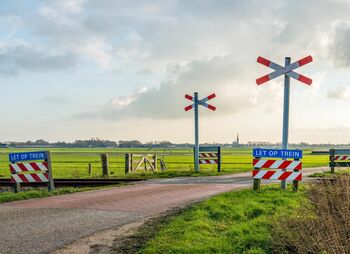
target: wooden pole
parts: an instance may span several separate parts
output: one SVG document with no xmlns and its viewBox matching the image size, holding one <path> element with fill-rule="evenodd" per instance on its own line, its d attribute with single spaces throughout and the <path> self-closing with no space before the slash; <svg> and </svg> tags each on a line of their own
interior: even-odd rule
<svg viewBox="0 0 350 254">
<path fill-rule="evenodd" d="M 130 171 L 130 165 L 131 159 L 130 161 L 131 157 L 130 154 L 125 154 L 125 174 L 126 174 L 130 173 L 131 169 Z"/>
<path fill-rule="evenodd" d="M 329 163 L 331 174 L 334 174 L 335 172 L 335 149 L 330 149 L 329 151 L 330 163 Z"/>
<path fill-rule="evenodd" d="M 254 179 L 253 182 L 253 190 L 257 191 L 261 191 L 260 190 L 261 179 Z"/>
<path fill-rule="evenodd" d="M 155 153 L 153 157 L 153 161 L 154 171 L 157 171 L 157 153 Z"/>
<path fill-rule="evenodd" d="M 90 162 L 88 165 L 88 173 L 90 177 L 92 173 L 92 165 Z"/>
<path fill-rule="evenodd" d="M 13 185 L 14 193 L 17 193 L 21 191 L 21 187 L 20 183 L 14 183 Z"/>
<path fill-rule="evenodd" d="M 108 176 L 109 172 L 108 165 L 108 155 L 106 154 L 101 154 L 101 158 L 102 170 L 102 176 Z"/>
<path fill-rule="evenodd" d="M 221 172 L 221 148 L 222 147 L 218 146 L 218 172 Z"/>
</svg>

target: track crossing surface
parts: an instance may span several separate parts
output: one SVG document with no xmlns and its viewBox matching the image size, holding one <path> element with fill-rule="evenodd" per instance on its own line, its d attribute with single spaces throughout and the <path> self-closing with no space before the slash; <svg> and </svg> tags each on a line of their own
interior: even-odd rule
<svg viewBox="0 0 350 254">
<path fill-rule="evenodd" d="M 5 203 L 0 205 L 0 223 L 2 227 L 0 233 L 1 253 L 48 253 L 61 248 L 91 234 L 108 229 L 115 228 L 161 214 L 175 207 L 182 207 L 190 203 L 198 201 L 220 193 L 252 186 L 251 172 L 238 174 L 210 177 L 183 177 L 168 179 L 155 179 L 139 182 L 133 185 L 114 188 L 76 193 L 60 196 Z M 307 170 L 308 174 L 322 169 Z"/>
</svg>

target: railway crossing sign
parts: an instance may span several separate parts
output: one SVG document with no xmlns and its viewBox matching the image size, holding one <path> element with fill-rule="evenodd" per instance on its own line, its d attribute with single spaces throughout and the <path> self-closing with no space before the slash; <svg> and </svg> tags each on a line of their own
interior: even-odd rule
<svg viewBox="0 0 350 254">
<path fill-rule="evenodd" d="M 256 80 L 257 85 L 260 85 L 268 81 L 278 77 L 284 74 L 285 75 L 293 78 L 308 85 L 312 85 L 312 79 L 297 73 L 294 70 L 313 61 L 312 56 L 308 56 L 295 62 L 291 64 L 288 64 L 284 67 L 271 61 L 260 56 L 257 58 L 257 62 L 270 68 L 274 70 L 274 71 L 269 74 L 266 75 L 261 77 Z"/>
<path fill-rule="evenodd" d="M 15 162 L 21 161 L 38 160 L 45 160 L 47 159 L 47 155 L 45 151 L 37 151 L 33 152 L 29 152 L 15 153 L 10 153 L 9 156 L 9 161 L 14 163 Z"/>
<path fill-rule="evenodd" d="M 253 186 L 254 190 L 259 190 L 261 181 L 263 179 L 277 180 L 286 181 L 288 180 L 293 181 L 293 190 L 296 191 L 298 190 L 298 182 L 302 180 L 302 163 L 300 160 L 302 157 L 302 150 L 268 149 L 253 148 L 253 167 L 252 176 L 254 181 Z M 281 158 L 279 159 L 270 159 L 272 158 Z M 266 157 L 268 158 L 261 158 Z"/>
<path fill-rule="evenodd" d="M 193 102 L 191 105 L 184 107 L 185 111 L 188 111 L 194 108 L 195 128 L 195 139 L 194 158 L 195 170 L 198 171 L 199 169 L 199 139 L 198 120 L 198 105 L 200 105 L 214 111 L 216 110 L 216 107 L 206 102 L 216 97 L 215 93 L 212 94 L 200 100 L 198 98 L 198 94 L 196 91 L 193 96 L 185 94 L 185 98 Z"/>
<path fill-rule="evenodd" d="M 292 150 L 274 149 L 270 149 L 254 148 L 253 151 L 253 156 L 256 157 L 260 157 L 279 158 L 288 158 L 301 159 L 302 157 L 302 151 L 300 150 Z"/>
<path fill-rule="evenodd" d="M 15 192 L 20 191 L 20 184 L 23 183 L 35 182 L 37 183 L 44 182 L 48 183 L 48 191 L 54 190 L 54 185 L 52 173 L 52 169 L 50 155 L 50 151 L 36 151 L 34 152 L 10 153 L 9 156 L 9 160 L 10 164 L 9 167 L 11 174 L 11 181 L 14 185 Z"/>
<path fill-rule="evenodd" d="M 310 55 L 295 62 L 291 63 L 291 58 L 286 56 L 285 61 L 285 65 L 283 66 L 280 65 L 260 56 L 257 58 L 257 62 L 274 70 L 274 71 L 266 75 L 256 79 L 256 84 L 260 85 L 271 80 L 280 76 L 284 75 L 284 92 L 283 115 L 283 121 L 282 144 L 282 149 L 288 149 L 288 143 L 289 121 L 289 110 L 290 88 L 290 77 L 304 83 L 308 85 L 312 85 L 312 79 L 311 79 L 296 72 L 294 70 L 309 63 L 313 61 L 312 55 L 311 57 Z M 286 182 L 284 179 L 281 183 L 282 190 L 286 188 Z"/>
</svg>

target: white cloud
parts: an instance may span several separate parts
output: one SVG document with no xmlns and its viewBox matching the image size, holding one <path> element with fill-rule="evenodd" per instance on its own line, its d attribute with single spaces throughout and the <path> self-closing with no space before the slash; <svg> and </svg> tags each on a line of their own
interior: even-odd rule
<svg viewBox="0 0 350 254">
<path fill-rule="evenodd" d="M 338 87 L 338 88 L 328 91 L 327 96 L 332 99 L 338 99 L 349 100 L 350 98 L 350 87 Z"/>
</svg>

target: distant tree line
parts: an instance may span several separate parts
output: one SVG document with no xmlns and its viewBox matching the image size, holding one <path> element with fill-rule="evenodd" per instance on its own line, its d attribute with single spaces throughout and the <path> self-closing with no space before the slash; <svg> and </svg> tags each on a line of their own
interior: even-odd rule
<svg viewBox="0 0 350 254">
<path fill-rule="evenodd" d="M 159 147 L 170 146 L 175 145 L 168 141 L 152 142 L 143 143 L 137 140 L 131 140 L 129 141 L 121 140 L 117 142 L 116 141 L 104 140 L 97 138 L 93 138 L 88 140 L 76 140 L 73 142 L 63 142 L 65 141 L 53 142 L 51 143 L 42 139 L 34 141 L 18 142 L 12 142 L 0 143 L 0 147 L 4 148 L 8 147 L 19 148 L 27 148 L 44 147 L 67 148 L 105 148 L 109 147 L 111 148 L 115 147 L 124 148 L 144 148 Z"/>
<path fill-rule="evenodd" d="M 194 144 L 188 143 L 174 143 L 167 141 L 161 141 L 149 142 L 143 143 L 138 140 L 122 140 L 118 141 L 105 140 L 97 138 L 92 138 L 88 140 L 76 140 L 73 142 L 67 142 L 63 141 L 55 142 L 50 142 L 40 139 L 35 141 L 17 142 L 8 142 L 0 143 L 0 148 L 6 148 L 10 147 L 15 148 L 37 148 L 42 147 L 65 148 L 151 148 L 164 147 L 166 146 L 171 147 L 188 148 L 192 148 Z M 304 142 L 300 142 L 302 143 L 290 144 L 289 145 L 290 148 L 313 148 L 320 147 L 318 148 L 341 147 L 346 147 L 350 146 L 350 144 L 309 144 Z M 249 142 L 246 144 L 240 144 L 241 147 L 275 147 L 277 148 L 281 146 L 281 143 L 255 142 Z M 223 147 L 237 147 L 233 144 L 227 143 L 204 143 L 200 146 L 217 146 L 219 145 Z"/>
</svg>

